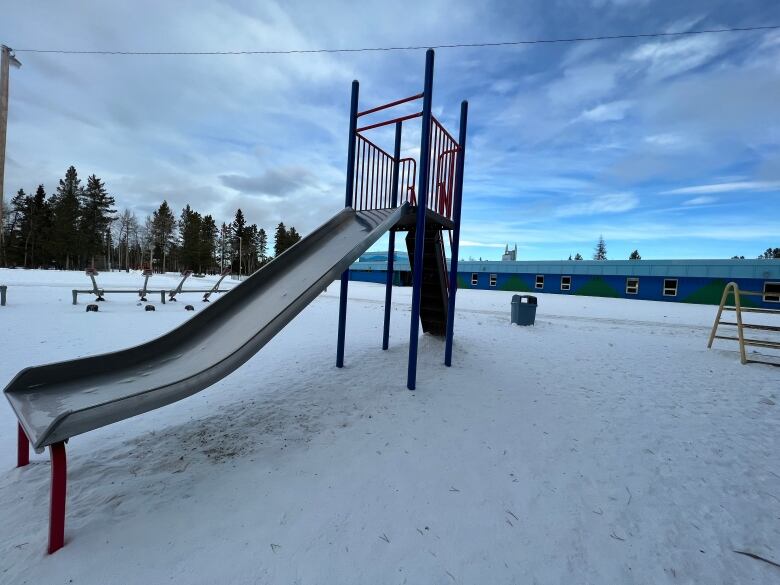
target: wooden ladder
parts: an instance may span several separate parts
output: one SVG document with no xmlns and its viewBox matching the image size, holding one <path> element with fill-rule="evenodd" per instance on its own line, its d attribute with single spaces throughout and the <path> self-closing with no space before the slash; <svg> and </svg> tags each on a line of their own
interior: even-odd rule
<svg viewBox="0 0 780 585">
<path fill-rule="evenodd" d="M 780 341 L 776 341 L 761 339 L 753 339 L 745 338 L 744 329 L 766 331 L 776 333 L 780 333 L 780 326 L 774 326 L 759 324 L 744 323 L 742 313 L 752 313 L 775 314 L 780 315 L 780 310 L 774 309 L 747 307 L 742 307 L 741 300 L 741 295 L 762 297 L 764 293 L 753 291 L 741 291 L 736 282 L 729 282 L 725 287 L 714 324 L 712 328 L 707 347 L 711 349 L 714 339 L 738 341 L 741 361 L 742 364 L 753 363 L 763 363 L 780 367 L 780 363 L 757 360 L 748 360 L 745 349 L 746 345 L 780 350 Z M 737 336 L 717 335 L 719 325 L 735 326 L 737 330 Z M 736 318 L 735 322 L 721 320 L 723 310 L 734 311 Z M 733 305 L 726 304 L 730 293 L 734 298 Z"/>
</svg>

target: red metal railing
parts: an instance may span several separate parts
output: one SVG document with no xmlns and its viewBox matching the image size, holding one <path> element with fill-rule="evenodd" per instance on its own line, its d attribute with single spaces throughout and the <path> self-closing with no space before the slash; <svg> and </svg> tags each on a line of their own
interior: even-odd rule
<svg viewBox="0 0 780 585">
<path fill-rule="evenodd" d="M 389 200 L 385 202 L 386 196 L 390 189 L 389 179 L 383 180 L 387 168 L 392 166 L 393 157 L 375 144 L 358 133 L 356 137 L 354 190 L 353 197 L 353 208 L 357 210 L 364 210 L 390 207 Z"/>
<path fill-rule="evenodd" d="M 421 111 L 416 113 L 410 114 L 389 120 L 376 123 L 358 128 L 357 131 L 359 132 L 381 127 L 396 123 L 401 122 L 423 116 Z"/>
<path fill-rule="evenodd" d="M 357 210 L 391 208 L 393 201 L 393 177 L 394 157 L 365 137 L 361 132 L 420 117 L 421 111 L 384 121 L 359 127 L 356 131 L 355 169 L 353 199 L 353 208 Z M 428 182 L 427 208 L 444 217 L 452 219 L 453 209 L 452 203 L 455 184 L 456 159 L 460 148 L 457 142 L 438 120 L 431 116 L 430 151 Z M 399 174 L 397 205 L 408 203 L 413 206 L 417 206 L 417 162 L 413 157 L 398 160 Z M 361 117 L 422 98 L 424 94 L 418 94 L 360 112 L 356 116 Z"/>
<path fill-rule="evenodd" d="M 363 136 L 358 134 L 356 140 L 356 157 L 353 198 L 353 209 L 358 210 L 383 209 L 393 207 L 393 184 L 392 180 L 394 157 Z M 408 202 L 412 205 L 416 205 L 416 161 L 411 158 L 400 159 L 398 172 L 399 178 L 396 206 Z"/>
<path fill-rule="evenodd" d="M 427 207 L 440 215 L 452 219 L 452 199 L 455 183 L 455 166 L 459 145 L 439 121 L 432 116 L 430 142 L 429 178 Z"/>
<path fill-rule="evenodd" d="M 356 117 L 361 117 L 367 115 L 393 107 L 401 104 L 406 103 L 420 99 L 424 97 L 423 92 L 418 94 L 390 102 L 358 113 Z M 393 121 L 389 122 L 392 123 Z"/>
<path fill-rule="evenodd" d="M 398 205 L 408 202 L 412 206 L 416 206 L 416 191 L 417 169 L 417 163 L 415 159 L 411 158 L 406 158 L 399 161 L 399 190 Z"/>
</svg>

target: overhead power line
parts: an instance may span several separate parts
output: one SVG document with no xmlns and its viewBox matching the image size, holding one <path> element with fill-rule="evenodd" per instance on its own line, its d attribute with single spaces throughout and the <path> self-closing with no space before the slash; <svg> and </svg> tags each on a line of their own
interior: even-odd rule
<svg viewBox="0 0 780 585">
<path fill-rule="evenodd" d="M 271 50 L 183 51 L 144 51 L 96 50 L 38 49 L 33 48 L 15 49 L 17 53 L 44 53 L 86 55 L 189 56 L 224 55 L 279 55 L 333 53 L 379 52 L 419 50 L 431 48 L 436 49 L 502 47 L 543 44 L 570 43 L 611 40 L 674 37 L 694 35 L 762 31 L 780 29 L 780 25 L 766 25 L 764 26 L 724 28 L 674 32 L 661 32 L 562 38 L 517 40 L 513 41 L 493 42 L 454 43 L 448 44 L 351 48 L 335 48 Z"/>
</svg>

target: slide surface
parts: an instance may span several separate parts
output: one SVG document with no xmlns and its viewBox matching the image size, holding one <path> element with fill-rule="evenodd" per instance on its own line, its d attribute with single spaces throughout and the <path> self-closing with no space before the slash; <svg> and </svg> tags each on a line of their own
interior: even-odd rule
<svg viewBox="0 0 780 585">
<path fill-rule="evenodd" d="M 135 347 L 110 353 L 29 368 L 21 371 L 3 390 L 35 450 L 71 437 L 160 407 L 191 395 L 209 386 L 235 370 L 259 350 L 375 242 L 408 212 L 408 204 L 398 208 L 357 212 L 347 208 L 182 325 L 158 338 Z"/>
</svg>

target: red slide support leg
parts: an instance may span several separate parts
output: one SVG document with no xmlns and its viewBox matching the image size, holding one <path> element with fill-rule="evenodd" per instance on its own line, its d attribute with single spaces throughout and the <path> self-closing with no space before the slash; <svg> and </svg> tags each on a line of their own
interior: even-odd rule
<svg viewBox="0 0 780 585">
<path fill-rule="evenodd" d="M 23 429 L 19 423 L 18 426 L 18 440 L 17 463 L 17 467 L 22 467 L 29 464 L 29 441 Z"/>
<path fill-rule="evenodd" d="M 50 518 L 48 553 L 51 554 L 63 547 L 64 543 L 65 510 L 66 504 L 66 485 L 67 473 L 65 443 L 59 442 L 49 446 L 51 461 L 51 485 Z"/>
</svg>

